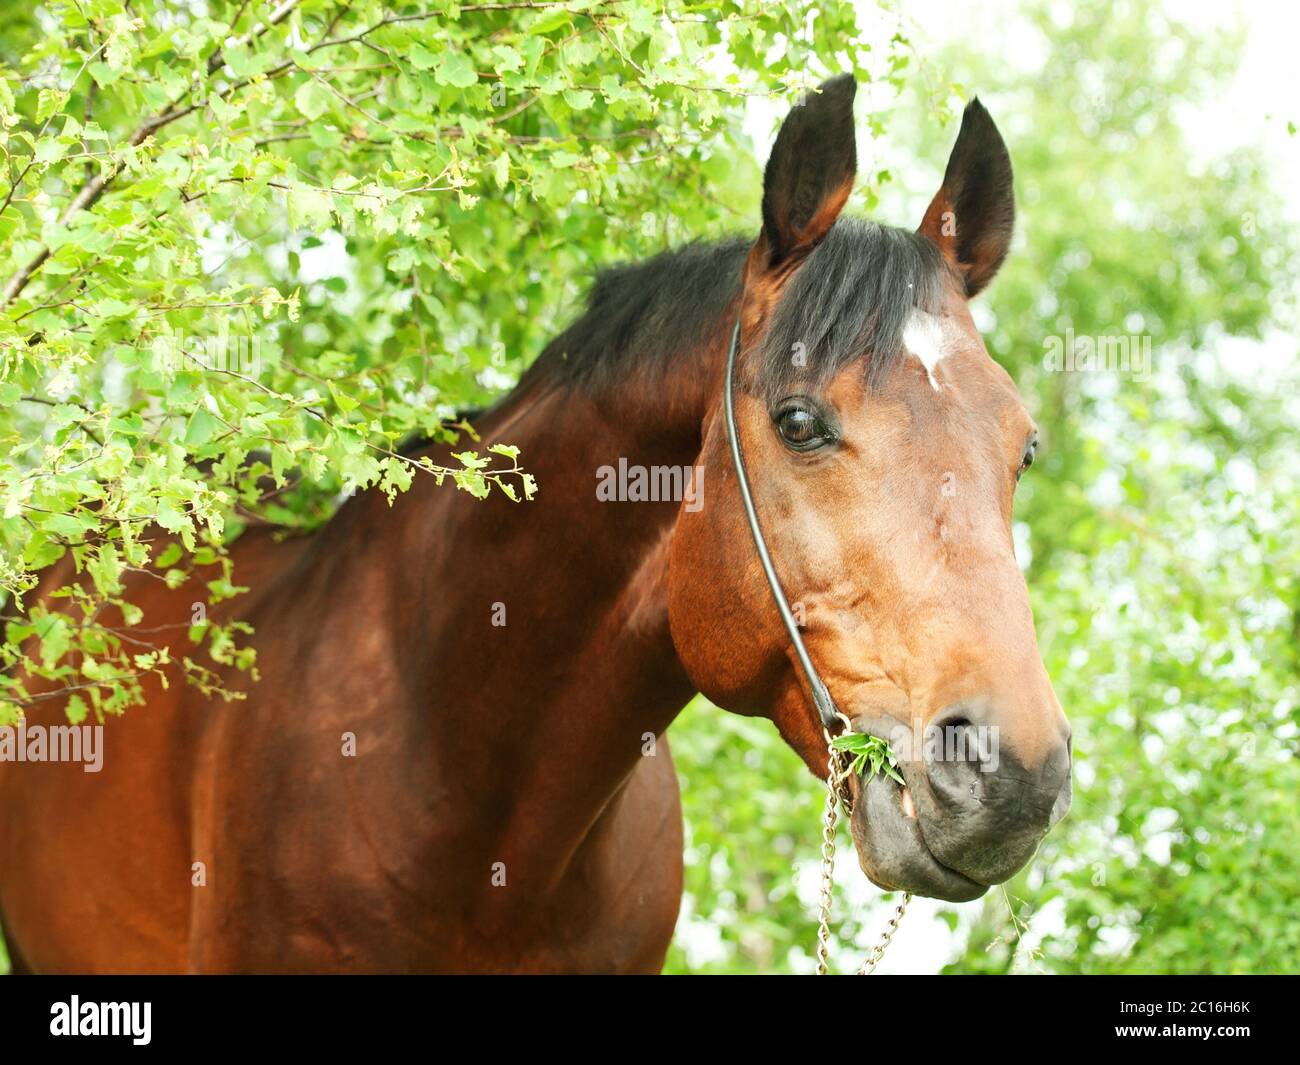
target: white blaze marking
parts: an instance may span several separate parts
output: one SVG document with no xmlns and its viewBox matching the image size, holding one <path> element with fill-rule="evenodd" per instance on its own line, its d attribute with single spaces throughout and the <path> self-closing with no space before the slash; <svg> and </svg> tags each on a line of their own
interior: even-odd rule
<svg viewBox="0 0 1300 1065">
<path fill-rule="evenodd" d="M 950 346 L 945 319 L 914 308 L 905 327 L 902 340 L 905 346 L 925 367 L 930 384 L 937 391 L 941 388 L 934 374 L 935 367 L 949 354 Z"/>
</svg>

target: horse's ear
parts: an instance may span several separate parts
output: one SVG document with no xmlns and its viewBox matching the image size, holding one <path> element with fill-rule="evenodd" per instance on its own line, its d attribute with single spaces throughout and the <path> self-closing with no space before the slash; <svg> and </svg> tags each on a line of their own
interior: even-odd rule
<svg viewBox="0 0 1300 1065">
<path fill-rule="evenodd" d="M 1007 254 L 1014 224 L 1014 208 L 1011 161 L 1005 145 L 989 113 L 976 98 L 966 106 L 958 135 L 940 187 L 926 213 L 918 232 L 932 240 L 964 276 L 967 297 L 974 296 L 991 281 Z"/>
<path fill-rule="evenodd" d="M 768 268 L 788 267 L 811 251 L 832 227 L 850 194 L 856 171 L 856 156 L 853 111 L 856 83 L 851 75 L 842 75 L 826 81 L 817 93 L 811 93 L 792 109 L 780 129 L 764 175 L 762 242 Z"/>
</svg>

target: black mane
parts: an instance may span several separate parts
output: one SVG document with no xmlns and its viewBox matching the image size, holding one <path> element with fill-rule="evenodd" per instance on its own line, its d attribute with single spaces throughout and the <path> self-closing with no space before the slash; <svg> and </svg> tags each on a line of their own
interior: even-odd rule
<svg viewBox="0 0 1300 1065">
<path fill-rule="evenodd" d="M 782 296 L 756 361 L 758 390 L 769 396 L 798 382 L 822 383 L 853 361 L 869 355 L 869 370 L 875 379 L 898 357 L 905 323 L 914 307 L 934 312 L 939 308 L 946 264 L 932 242 L 912 232 L 842 217 L 797 271 Z M 638 263 L 617 266 L 601 272 L 592 288 L 585 312 L 547 346 L 528 374 L 575 387 L 602 389 L 643 370 L 666 371 L 675 355 L 690 351 L 702 342 L 729 335 L 739 293 L 741 268 L 752 241 L 734 238 L 716 244 L 691 244 Z"/>
</svg>

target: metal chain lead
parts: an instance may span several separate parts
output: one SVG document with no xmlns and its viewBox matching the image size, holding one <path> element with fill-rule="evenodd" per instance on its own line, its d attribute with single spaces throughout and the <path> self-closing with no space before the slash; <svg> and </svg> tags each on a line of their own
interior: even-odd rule
<svg viewBox="0 0 1300 1065">
<path fill-rule="evenodd" d="M 818 938 L 816 952 L 817 964 L 816 975 L 826 975 L 828 967 L 829 929 L 833 899 L 834 864 L 839 801 L 837 783 L 841 760 L 839 751 L 831 746 L 828 763 L 828 784 L 823 821 L 821 854 L 822 858 Z"/>
<path fill-rule="evenodd" d="M 905 893 L 902 899 L 895 909 L 894 913 L 885 931 L 877 945 L 864 961 L 855 975 L 870 975 L 882 959 L 895 934 L 908 905 L 912 898 L 911 893 Z"/>
<path fill-rule="evenodd" d="M 844 784 L 849 770 L 845 767 L 842 752 L 830 744 L 830 736 L 826 733 L 828 745 L 828 767 L 826 804 L 823 819 L 822 848 L 822 874 L 819 904 L 819 923 L 816 952 L 816 975 L 828 974 L 828 961 L 831 913 L 833 901 L 834 862 L 836 846 L 836 830 L 840 805 L 844 807 L 846 814 L 851 814 L 851 804 Z M 895 910 L 881 938 L 857 971 L 856 975 L 870 975 L 883 957 L 895 934 L 913 895 L 906 892 Z"/>
</svg>

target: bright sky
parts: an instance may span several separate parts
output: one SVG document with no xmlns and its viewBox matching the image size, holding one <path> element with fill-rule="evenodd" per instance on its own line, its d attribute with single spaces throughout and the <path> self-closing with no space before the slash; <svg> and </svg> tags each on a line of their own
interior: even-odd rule
<svg viewBox="0 0 1300 1065">
<path fill-rule="evenodd" d="M 1234 82 L 1220 98 L 1203 107 L 1191 108 L 1179 116 L 1185 127 L 1196 132 L 1191 140 L 1209 159 L 1245 145 L 1261 146 L 1275 167 L 1281 188 L 1300 189 L 1300 135 L 1287 134 L 1288 120 L 1300 127 L 1300 80 L 1296 71 L 1295 41 L 1300 38 L 1300 6 L 1270 1 L 1181 0 L 1170 8 L 1178 19 L 1195 28 L 1244 26 L 1247 34 L 1243 59 Z M 960 35 L 977 46 L 996 50 L 1013 63 L 1020 54 L 1029 66 L 1037 65 L 1037 57 L 1016 46 L 1019 39 L 1030 45 L 1033 38 L 1024 39 L 1015 31 L 1017 0 L 991 0 L 976 6 L 955 0 L 907 0 L 906 11 L 913 28 L 913 41 L 923 55 L 927 42 L 947 43 Z M 1290 216 L 1300 222 L 1300 198 L 1289 197 Z M 1071 8 L 1067 0 L 1062 0 L 1064 12 Z"/>
</svg>

